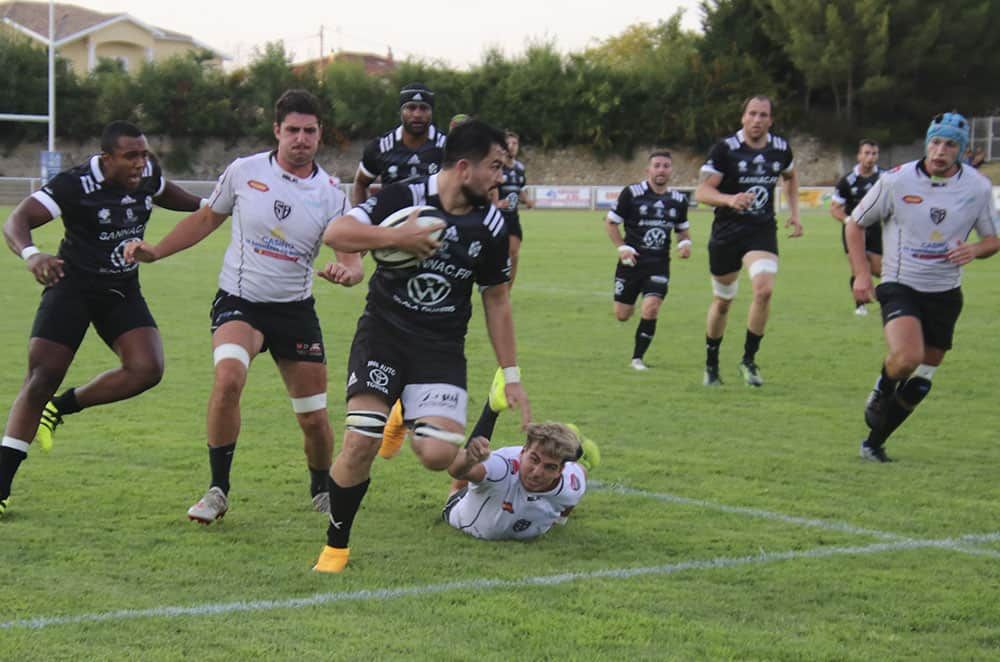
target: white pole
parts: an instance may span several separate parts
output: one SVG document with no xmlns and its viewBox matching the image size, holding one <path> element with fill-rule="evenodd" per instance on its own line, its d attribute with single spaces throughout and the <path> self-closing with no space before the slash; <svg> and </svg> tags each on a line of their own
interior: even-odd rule
<svg viewBox="0 0 1000 662">
<path fill-rule="evenodd" d="M 54 0 L 49 0 L 49 33 L 48 56 L 48 151 L 53 152 L 55 148 L 55 68 L 54 64 L 55 60 L 54 49 L 55 34 L 54 21 Z"/>
</svg>

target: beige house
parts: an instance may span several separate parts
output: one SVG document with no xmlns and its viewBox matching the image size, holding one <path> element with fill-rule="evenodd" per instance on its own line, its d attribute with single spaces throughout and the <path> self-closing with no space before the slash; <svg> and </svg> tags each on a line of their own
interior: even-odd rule
<svg viewBox="0 0 1000 662">
<path fill-rule="evenodd" d="M 218 67 L 228 56 L 186 35 L 150 25 L 126 13 L 106 14 L 70 4 L 56 3 L 54 7 L 55 46 L 58 54 L 70 62 L 76 73 L 85 74 L 95 68 L 100 58 L 108 58 L 119 61 L 128 71 L 136 71 L 146 62 L 161 61 L 172 56 L 192 51 L 208 51 L 212 56 L 205 64 Z M 0 2 L 0 32 L 7 31 L 25 35 L 47 47 L 49 7 L 48 2 Z"/>
</svg>

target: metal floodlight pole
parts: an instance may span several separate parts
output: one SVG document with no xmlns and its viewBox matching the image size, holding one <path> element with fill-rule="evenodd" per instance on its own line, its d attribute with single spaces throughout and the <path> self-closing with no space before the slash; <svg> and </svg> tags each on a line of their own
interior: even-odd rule
<svg viewBox="0 0 1000 662">
<path fill-rule="evenodd" d="M 55 39 L 54 14 L 54 0 L 49 0 L 49 33 L 48 56 L 48 151 L 51 152 L 55 151 L 55 67 L 54 43 Z"/>
</svg>

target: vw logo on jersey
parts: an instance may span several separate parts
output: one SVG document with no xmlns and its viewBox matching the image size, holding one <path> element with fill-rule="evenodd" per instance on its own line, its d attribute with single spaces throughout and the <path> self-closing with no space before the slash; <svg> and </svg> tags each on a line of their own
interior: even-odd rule
<svg viewBox="0 0 1000 662">
<path fill-rule="evenodd" d="M 447 279 L 437 274 L 429 273 L 421 273 L 411 278 L 407 283 L 407 294 L 413 301 L 426 306 L 433 306 L 445 300 L 451 292 L 451 285 Z"/>
<path fill-rule="evenodd" d="M 291 214 L 292 206 L 280 200 L 275 200 L 273 210 L 278 221 L 283 221 Z"/>
<path fill-rule="evenodd" d="M 661 249 L 665 246 L 667 239 L 667 232 L 662 228 L 650 228 L 645 234 L 643 238 L 643 244 L 648 248 L 656 250 Z"/>
<path fill-rule="evenodd" d="M 769 191 L 763 186 L 756 185 L 748 189 L 747 192 L 753 195 L 753 201 L 748 210 L 750 212 L 757 212 L 762 210 L 766 205 L 769 199 Z"/>
<path fill-rule="evenodd" d="M 140 240 L 136 236 L 122 241 L 113 249 L 110 256 L 110 260 L 113 266 L 118 269 L 124 271 L 132 270 L 138 267 L 138 262 L 130 263 L 125 262 L 124 253 L 124 247 L 131 243 Z"/>
<path fill-rule="evenodd" d="M 930 212 L 930 218 L 933 223 L 937 225 L 943 222 L 946 218 L 947 210 L 942 208 L 931 207 Z"/>
</svg>

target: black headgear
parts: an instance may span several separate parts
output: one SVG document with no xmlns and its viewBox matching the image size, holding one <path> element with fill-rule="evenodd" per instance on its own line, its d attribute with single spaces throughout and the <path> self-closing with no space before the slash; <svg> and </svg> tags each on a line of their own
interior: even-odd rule
<svg viewBox="0 0 1000 662">
<path fill-rule="evenodd" d="M 415 82 L 406 85 L 400 90 L 399 97 L 399 103 L 400 107 L 409 102 L 420 102 L 428 104 L 433 108 L 434 104 L 434 93 L 426 86 L 421 83 Z"/>
</svg>

